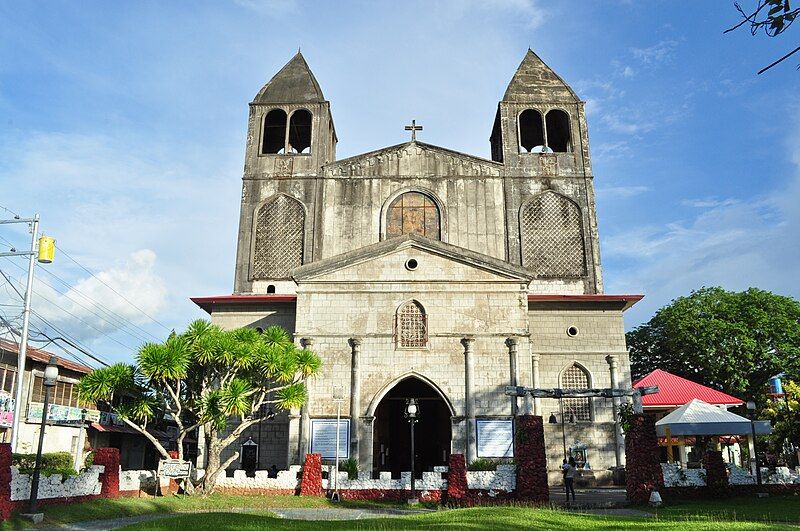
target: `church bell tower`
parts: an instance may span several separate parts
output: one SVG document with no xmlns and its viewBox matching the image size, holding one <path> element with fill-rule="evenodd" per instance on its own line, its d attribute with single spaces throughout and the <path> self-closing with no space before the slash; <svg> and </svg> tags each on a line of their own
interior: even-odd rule
<svg viewBox="0 0 800 531">
<path fill-rule="evenodd" d="M 490 139 L 492 159 L 505 167 L 505 196 L 507 211 L 508 261 L 521 265 L 536 273 L 541 289 L 572 292 L 602 293 L 602 284 L 593 185 L 584 102 L 542 59 L 529 49 L 499 103 Z M 554 242 L 544 246 L 541 242 Z"/>
<path fill-rule="evenodd" d="M 334 160 L 337 139 L 331 114 L 330 105 L 300 51 L 259 91 L 250 105 L 240 218 L 240 224 L 234 292 L 239 294 L 256 293 L 291 293 L 295 289 L 289 273 L 292 269 L 312 260 L 314 252 L 314 233 L 312 229 L 317 213 L 314 178 L 319 175 L 323 165 Z"/>
</svg>

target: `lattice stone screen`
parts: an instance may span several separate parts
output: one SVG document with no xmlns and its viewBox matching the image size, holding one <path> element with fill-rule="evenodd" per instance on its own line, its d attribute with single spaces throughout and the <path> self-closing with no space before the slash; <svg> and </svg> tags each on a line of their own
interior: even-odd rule
<svg viewBox="0 0 800 531">
<path fill-rule="evenodd" d="M 397 320 L 397 328 L 398 342 L 400 347 L 425 347 L 427 343 L 427 325 L 425 312 L 421 305 L 415 301 L 410 301 L 402 306 L 398 311 Z"/>
<path fill-rule="evenodd" d="M 579 277 L 586 274 L 584 243 L 582 231 L 581 215 L 579 207 L 567 198 L 552 192 L 545 192 L 524 205 L 520 213 L 521 242 L 523 266 L 540 276 L 547 277 Z"/>
<path fill-rule="evenodd" d="M 561 379 L 561 387 L 567 389 L 587 389 L 589 386 L 589 378 L 585 371 L 580 367 L 576 365 L 572 365 L 563 372 Z M 574 415 L 576 421 L 591 421 L 590 404 L 590 398 L 564 398 L 563 403 L 565 414 L 568 420 L 570 412 Z"/>
<path fill-rule="evenodd" d="M 256 218 L 256 227 L 252 275 L 254 279 L 268 279 L 288 278 L 290 270 L 301 265 L 303 260 L 304 218 L 304 211 L 302 206 L 297 200 L 281 195 L 259 208 Z"/>
</svg>

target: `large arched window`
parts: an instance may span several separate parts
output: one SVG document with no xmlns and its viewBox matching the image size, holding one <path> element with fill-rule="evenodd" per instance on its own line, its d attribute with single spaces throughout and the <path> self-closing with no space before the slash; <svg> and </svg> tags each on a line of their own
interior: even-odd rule
<svg viewBox="0 0 800 531">
<path fill-rule="evenodd" d="M 520 152 L 538 152 L 547 151 L 544 147 L 545 142 L 542 116 L 539 111 L 532 109 L 526 109 L 518 116 L 519 140 Z"/>
<path fill-rule="evenodd" d="M 305 213 L 301 202 L 282 194 L 277 196 L 260 207 L 255 216 L 255 227 L 252 274 L 253 279 L 272 279 L 289 278 L 289 274 L 292 269 L 303 264 L 304 223 Z"/>
<path fill-rule="evenodd" d="M 580 208 L 573 201 L 557 193 L 549 191 L 537 196 L 522 206 L 520 213 L 521 245 L 522 265 L 539 276 L 557 278 L 570 277 L 580 277 L 586 274 L 584 243 Z"/>
<path fill-rule="evenodd" d="M 590 398 L 563 398 L 564 413 L 567 421 L 591 421 L 591 409 Z M 561 388 L 566 389 L 588 389 L 590 384 L 588 374 L 579 364 L 574 364 L 564 370 L 561 376 Z"/>
<path fill-rule="evenodd" d="M 572 145 L 570 131 L 570 121 L 569 116 L 565 111 L 558 109 L 554 109 L 547 112 L 546 117 L 547 146 L 555 152 L 572 152 Z"/>
<path fill-rule="evenodd" d="M 300 109 L 292 113 L 290 119 L 288 145 L 290 153 L 310 153 L 312 134 L 312 113 L 304 109 Z"/>
<path fill-rule="evenodd" d="M 427 327 L 427 316 L 422 305 L 418 302 L 413 300 L 405 303 L 398 308 L 396 316 L 396 341 L 399 347 L 410 348 L 415 348 L 426 347 L 428 338 Z"/>
<path fill-rule="evenodd" d="M 285 146 L 286 136 L 287 117 L 286 112 L 281 109 L 274 109 L 265 115 L 262 143 L 262 154 L 278 154 L 283 152 Z"/>
<path fill-rule="evenodd" d="M 405 234 L 417 234 L 432 239 L 441 239 L 441 229 L 439 209 L 431 197 L 420 192 L 406 192 L 394 199 L 388 207 L 386 217 L 386 237 L 388 238 Z"/>
</svg>

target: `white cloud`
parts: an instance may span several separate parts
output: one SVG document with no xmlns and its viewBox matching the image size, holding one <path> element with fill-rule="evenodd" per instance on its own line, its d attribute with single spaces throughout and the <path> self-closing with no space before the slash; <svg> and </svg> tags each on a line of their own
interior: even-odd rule
<svg viewBox="0 0 800 531">
<path fill-rule="evenodd" d="M 641 292 L 647 297 L 628 314 L 628 323 L 633 324 L 648 319 L 656 309 L 674 298 L 704 286 L 720 285 L 727 289 L 742 290 L 753 286 L 796 297 L 800 295 L 795 275 L 800 268 L 800 172 L 800 147 L 794 147 L 793 159 L 797 167 L 794 175 L 780 188 L 748 201 L 733 198 L 684 200 L 683 205 L 703 209 L 693 217 L 665 224 L 640 226 L 606 238 L 603 243 L 603 255 L 614 264 L 614 278 L 607 277 L 607 292 Z"/>
<path fill-rule="evenodd" d="M 670 61 L 679 42 L 669 39 L 665 39 L 652 46 L 644 48 L 631 48 L 631 52 L 634 58 L 645 64 L 650 65 Z"/>
<path fill-rule="evenodd" d="M 602 186 L 598 186 L 597 191 L 598 200 L 602 201 L 618 199 L 627 199 L 649 191 L 650 187 L 644 186 L 633 185 L 631 186 L 614 186 L 610 187 Z"/>
<path fill-rule="evenodd" d="M 41 279 L 33 285 L 40 295 L 34 297 L 33 303 L 38 313 L 57 326 L 68 328 L 72 334 L 82 340 L 95 339 L 103 334 L 125 328 L 137 335 L 143 335 L 127 322 L 139 325 L 149 322 L 147 315 L 157 315 L 165 305 L 167 290 L 166 284 L 156 271 L 156 255 L 152 250 L 144 249 L 133 253 L 107 269 L 80 279 L 68 289 L 53 290 L 58 285 L 47 275 L 40 273 Z M 133 302 L 135 307 L 124 299 Z"/>
</svg>

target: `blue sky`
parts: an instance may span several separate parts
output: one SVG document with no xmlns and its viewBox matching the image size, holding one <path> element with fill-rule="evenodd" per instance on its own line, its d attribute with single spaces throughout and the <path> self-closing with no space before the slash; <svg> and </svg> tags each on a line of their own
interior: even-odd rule
<svg viewBox="0 0 800 531">
<path fill-rule="evenodd" d="M 300 47 L 332 105 L 341 158 L 406 140 L 403 126 L 413 118 L 424 125 L 424 141 L 488 158 L 488 138 L 497 104 L 527 48 L 531 47 L 587 101 L 606 293 L 644 293 L 647 297 L 625 316 L 628 328 L 648 319 L 655 309 L 701 285 L 719 285 L 736 290 L 756 286 L 798 298 L 800 251 L 800 111 L 795 99 L 800 75 L 791 62 L 758 77 L 754 73 L 795 45 L 790 40 L 753 37 L 745 30 L 723 36 L 722 31 L 738 20 L 732 2 L 547 2 L 536 0 L 367 2 L 237 1 L 225 2 L 0 2 L 0 204 L 21 214 L 41 213 L 43 229 L 57 238 L 58 245 L 96 274 L 102 283 L 62 256 L 53 264 L 38 268 L 36 307 L 47 320 L 108 360 L 129 360 L 142 338 L 158 337 L 203 314 L 187 297 L 231 293 L 248 103 L 260 88 Z M 20 309 L 8 286 L 0 288 L 0 312 L 13 321 Z M 0 269 L 22 280 L 20 260 L 0 259 Z M 5 226 L 0 236 L 22 248 L 25 233 Z M 135 309 L 106 287 L 106 283 L 137 304 Z M 36 329 L 54 335 L 37 317 Z"/>
</svg>

